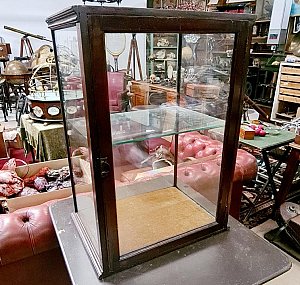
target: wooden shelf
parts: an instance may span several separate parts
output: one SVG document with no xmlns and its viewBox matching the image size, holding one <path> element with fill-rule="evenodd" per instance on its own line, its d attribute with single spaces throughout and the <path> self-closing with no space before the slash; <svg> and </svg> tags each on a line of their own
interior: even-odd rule
<svg viewBox="0 0 300 285">
<path fill-rule="evenodd" d="M 295 89 L 291 89 L 285 88 L 280 87 L 279 90 L 280 94 L 285 95 L 295 96 L 299 96 L 300 98 L 300 91 Z"/>
<path fill-rule="evenodd" d="M 268 36 L 256 36 L 252 37 L 252 40 L 263 40 L 268 38 Z"/>
<path fill-rule="evenodd" d="M 292 96 L 283 95 L 279 95 L 278 98 L 279 101 L 289 102 L 292 103 L 296 103 L 296 104 L 300 103 L 300 98 L 299 98 Z"/>
<path fill-rule="evenodd" d="M 255 23 L 269 23 L 270 21 L 270 19 L 263 19 L 259 20 L 256 20 Z"/>
<path fill-rule="evenodd" d="M 289 121 L 295 117 L 300 107 L 300 65 L 290 63 L 282 62 L 280 66 L 276 89 L 271 116 L 271 120 Z"/>
<path fill-rule="evenodd" d="M 282 56 L 282 54 L 275 54 L 271 52 L 252 52 L 251 54 L 250 52 L 250 57 L 251 55 L 256 56 Z"/>
<path fill-rule="evenodd" d="M 298 75 L 300 75 L 300 69 L 296 67 L 297 68 L 289 67 L 283 67 L 282 70 L 282 74 Z"/>
<path fill-rule="evenodd" d="M 296 82 L 300 82 L 300 76 L 294 75 L 288 75 L 284 74 L 281 76 L 281 80 L 285 81 Z"/>
<path fill-rule="evenodd" d="M 155 61 L 177 61 L 176 57 L 175 59 L 171 59 L 167 58 L 165 59 L 155 59 Z"/>
<path fill-rule="evenodd" d="M 278 116 L 286 118 L 290 120 L 294 118 L 295 118 L 296 114 L 294 113 L 290 114 L 284 113 L 276 113 L 277 116 L 278 114 Z"/>
<path fill-rule="evenodd" d="M 153 46 L 153 49 L 177 49 L 177 47 L 175 46 L 169 46 L 163 47 Z"/>
<path fill-rule="evenodd" d="M 285 81 L 281 80 L 280 87 L 285 88 L 295 89 L 300 90 L 300 83 L 291 82 L 289 81 Z"/>
</svg>

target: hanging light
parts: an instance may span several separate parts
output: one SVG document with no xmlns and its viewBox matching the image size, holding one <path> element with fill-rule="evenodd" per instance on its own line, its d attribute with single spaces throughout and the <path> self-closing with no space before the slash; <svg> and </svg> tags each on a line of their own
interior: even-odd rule
<svg viewBox="0 0 300 285">
<path fill-rule="evenodd" d="M 118 5 L 123 1 L 121 0 L 83 0 L 84 5 L 86 1 L 87 2 L 97 2 L 101 4 L 102 5 L 106 3 L 117 3 Z"/>
</svg>

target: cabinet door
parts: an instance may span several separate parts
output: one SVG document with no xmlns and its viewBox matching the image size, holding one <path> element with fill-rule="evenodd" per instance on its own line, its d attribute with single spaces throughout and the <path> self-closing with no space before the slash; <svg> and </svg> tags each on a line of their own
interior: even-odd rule
<svg viewBox="0 0 300 285">
<path fill-rule="evenodd" d="M 128 112 L 110 113 L 110 121 L 113 155 L 113 166 L 117 212 L 118 235 L 120 255 L 124 257 L 151 248 L 160 243 L 166 243 L 170 240 L 176 239 L 190 231 L 199 231 L 205 227 L 210 227 L 216 220 L 216 209 L 209 206 L 211 202 L 217 202 L 221 178 L 223 142 L 210 139 L 209 134 L 217 128 L 225 130 L 229 98 L 232 61 L 232 50 L 235 40 L 235 35 L 230 33 L 224 34 L 165 34 L 153 35 L 154 43 L 159 50 L 173 49 L 176 43 L 176 57 L 181 59 L 174 67 L 174 77 L 170 78 L 177 88 L 172 89 L 160 84 L 134 81 L 131 90 L 134 94 L 136 106 Z M 162 105 L 149 104 L 145 97 L 164 93 L 166 100 Z M 223 48 L 226 55 L 221 61 L 213 52 Z M 181 47 L 177 39 L 181 37 Z"/>
</svg>

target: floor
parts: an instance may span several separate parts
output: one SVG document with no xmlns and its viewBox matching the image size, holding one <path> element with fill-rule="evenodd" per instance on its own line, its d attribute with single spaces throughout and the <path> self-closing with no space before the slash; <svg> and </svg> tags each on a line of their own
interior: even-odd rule
<svg viewBox="0 0 300 285">
<path fill-rule="evenodd" d="M 8 116 L 7 118 L 8 122 L 4 122 L 4 120 L 2 110 L 0 110 L 0 123 L 4 125 L 6 130 L 13 129 L 17 128 L 17 123 L 15 117 L 15 110 L 12 111 L 12 113 L 10 112 L 9 111 Z"/>
<path fill-rule="evenodd" d="M 266 284 L 271 285 L 293 285 L 300 284 L 300 262 L 296 260 L 291 257 L 292 264 L 292 268 L 287 272 L 272 280 L 266 283 Z M 252 228 L 252 231 L 256 233 L 259 236 L 263 238 L 264 233 L 265 233 L 277 227 L 277 226 L 276 222 L 270 219 L 262 224 L 254 228 Z M 4 122 L 3 115 L 1 111 L 0 112 L 0 123 L 4 125 L 6 130 L 17 128 L 17 125 L 14 112 L 9 114 L 8 118 L 8 122 Z"/>
<path fill-rule="evenodd" d="M 273 285 L 293 285 L 300 284 L 300 262 L 291 257 L 290 258 L 292 262 L 292 267 L 290 270 L 276 278 L 264 284 Z M 252 231 L 256 233 L 259 236 L 263 238 L 263 235 L 267 232 L 277 227 L 277 223 L 274 221 L 270 219 L 264 223 L 254 228 L 252 228 Z"/>
</svg>

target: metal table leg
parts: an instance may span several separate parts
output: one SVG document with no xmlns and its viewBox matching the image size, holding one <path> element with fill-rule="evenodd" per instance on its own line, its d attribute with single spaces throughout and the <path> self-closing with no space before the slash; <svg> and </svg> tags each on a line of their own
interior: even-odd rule
<svg viewBox="0 0 300 285">
<path fill-rule="evenodd" d="M 287 157 L 288 154 L 290 150 L 290 147 L 287 147 L 281 158 L 277 161 L 276 165 L 272 169 L 269 158 L 268 153 L 269 150 L 270 152 L 270 149 L 266 150 L 262 150 L 262 155 L 265 166 L 267 171 L 268 177 L 266 182 L 264 183 L 256 197 L 252 203 L 252 205 L 248 211 L 248 212 L 242 221 L 246 221 L 251 214 L 256 205 L 256 204 L 264 193 L 268 185 L 271 185 L 272 193 L 273 194 L 275 199 L 276 199 L 277 195 L 276 184 L 275 186 L 274 177 L 275 173 L 277 172 L 283 162 Z"/>
</svg>

